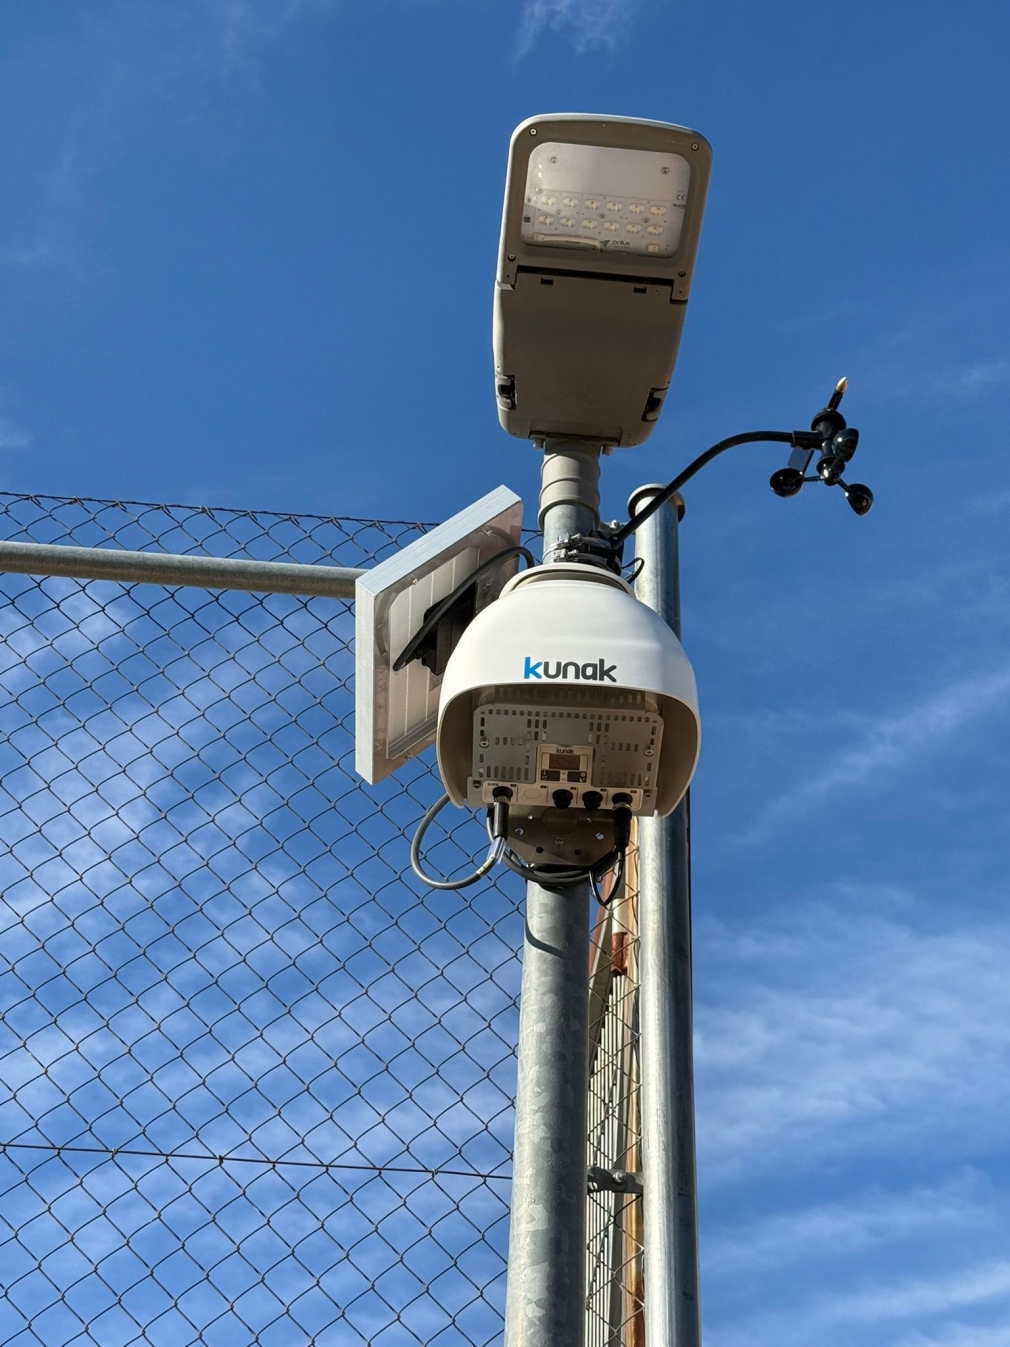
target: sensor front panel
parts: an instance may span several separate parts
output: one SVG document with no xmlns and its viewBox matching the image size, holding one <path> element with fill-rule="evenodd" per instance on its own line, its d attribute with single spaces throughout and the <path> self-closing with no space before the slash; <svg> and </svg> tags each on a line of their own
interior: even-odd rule
<svg viewBox="0 0 1010 1347">
<path fill-rule="evenodd" d="M 486 694 L 473 715 L 473 768 L 468 787 L 468 802 L 475 807 L 492 803 L 497 786 L 511 789 L 516 807 L 613 809 L 615 795 L 628 795 L 634 813 L 654 814 L 656 803 L 655 777 L 662 743 L 663 719 L 655 696 L 641 692 L 616 691 L 612 693 L 570 687 L 535 690 L 514 686 L 495 687 Z"/>
</svg>

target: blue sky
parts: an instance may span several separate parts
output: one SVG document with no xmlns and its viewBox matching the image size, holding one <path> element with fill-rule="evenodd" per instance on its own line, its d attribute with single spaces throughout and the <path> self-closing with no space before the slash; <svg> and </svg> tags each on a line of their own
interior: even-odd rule
<svg viewBox="0 0 1010 1347">
<path fill-rule="evenodd" d="M 818 1342 L 823 1347 L 1010 1347 L 1010 979 L 1006 976 L 1010 662 L 1005 425 L 1010 356 L 1007 328 L 1007 12 L 1000 4 L 746 4 L 739 0 L 385 0 L 368 8 L 324 0 L 98 0 L 89 4 L 3 7 L 0 22 L 0 483 L 6 490 L 426 520 L 441 519 L 502 481 L 535 502 L 535 454 L 498 430 L 491 382 L 490 303 L 506 148 L 512 126 L 534 112 L 576 109 L 671 119 L 703 130 L 715 149 L 712 186 L 680 361 L 661 425 L 648 444 L 605 461 L 606 513 L 617 516 L 637 483 L 666 478 L 711 439 L 759 425 L 803 426 L 843 372 L 852 382 L 845 409 L 864 437 L 855 463 L 878 503 L 863 521 L 823 489 L 780 502 L 765 484 L 781 460 L 773 447 L 740 449 L 691 484 L 683 538 L 686 643 L 698 671 L 706 738 L 694 795 L 703 1292 L 709 1347 Z"/>
</svg>

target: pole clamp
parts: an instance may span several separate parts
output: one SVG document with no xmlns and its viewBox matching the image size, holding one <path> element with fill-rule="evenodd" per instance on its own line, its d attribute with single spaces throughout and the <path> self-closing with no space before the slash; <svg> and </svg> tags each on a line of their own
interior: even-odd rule
<svg viewBox="0 0 1010 1347">
<path fill-rule="evenodd" d="M 616 1192 L 640 1195 L 642 1191 L 642 1176 L 639 1172 L 616 1169 L 612 1170 L 590 1165 L 587 1172 L 587 1185 L 589 1193 L 604 1192 Z"/>
</svg>

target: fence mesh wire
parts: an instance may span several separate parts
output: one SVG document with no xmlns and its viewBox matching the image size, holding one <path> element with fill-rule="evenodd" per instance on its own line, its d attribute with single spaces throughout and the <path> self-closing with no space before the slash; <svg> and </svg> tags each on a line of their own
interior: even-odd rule
<svg viewBox="0 0 1010 1347">
<path fill-rule="evenodd" d="M 0 1344 L 6 1347 L 364 1344 L 480 1345 L 501 1339 L 522 920 L 520 887 L 512 875 L 457 894 L 426 891 L 408 870 L 408 838 L 440 785 L 427 755 L 375 789 L 353 774 L 353 616 L 346 602 L 8 575 L 0 577 L 0 1302 Z M 367 567 L 419 534 L 420 524 L 0 494 L 0 538 Z M 633 1168 L 634 1115 L 611 1078 L 634 1060 L 633 959 L 614 975 L 615 914 L 599 930 L 607 967 L 603 1004 L 619 1008 L 600 1031 L 594 1083 L 592 1162 Z M 590 1321 L 606 1294 L 599 1286 L 603 1261 L 631 1257 L 623 1198 L 590 1197 Z M 433 840 L 432 864 L 462 871 L 486 845 L 479 823 L 469 818 Z"/>
</svg>

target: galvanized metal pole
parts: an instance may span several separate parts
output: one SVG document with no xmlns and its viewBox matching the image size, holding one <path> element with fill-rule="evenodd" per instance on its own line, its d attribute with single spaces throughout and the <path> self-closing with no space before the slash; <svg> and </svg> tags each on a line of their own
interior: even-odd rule
<svg viewBox="0 0 1010 1347">
<path fill-rule="evenodd" d="M 686 799 L 670 817 L 639 819 L 640 1008 L 644 1232 L 644 1302 L 646 1347 L 701 1347 L 701 1329 L 694 1103 L 689 805 Z M 635 587 L 637 596 L 658 612 L 680 637 L 678 523 L 683 514 L 683 500 L 678 495 L 636 531 L 636 556 L 645 562 Z M 648 485 L 635 493 L 628 505 L 631 515 L 662 488 Z"/>
<path fill-rule="evenodd" d="M 353 599 L 356 579 L 366 572 L 358 569 L 308 564 L 133 551 L 108 548 L 0 541 L 0 573 L 21 573 L 36 576 L 59 576 L 85 580 L 109 580 L 125 583 L 151 583 L 172 587 L 189 587 Z"/>
<path fill-rule="evenodd" d="M 528 884 L 518 1047 L 518 1074 L 504 1343 L 508 1347 L 583 1347 L 585 1339 L 589 965 L 591 890 L 588 883 L 561 890 Z M 577 443 L 548 445 L 544 460 L 540 520 L 544 533 L 544 561 L 554 561 L 563 538 L 599 526 L 599 449 Z"/>
</svg>

